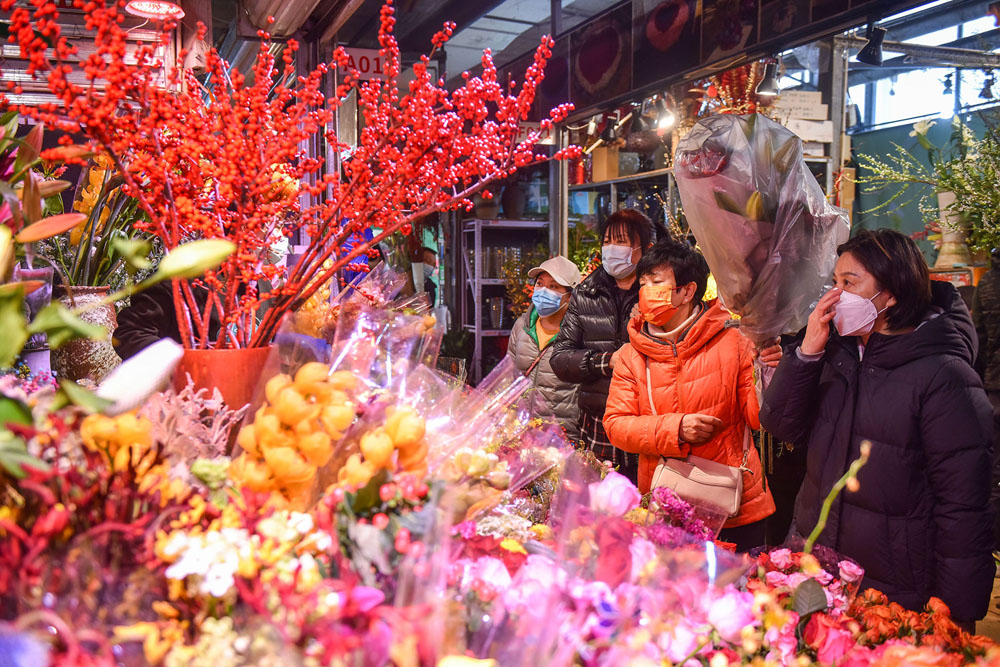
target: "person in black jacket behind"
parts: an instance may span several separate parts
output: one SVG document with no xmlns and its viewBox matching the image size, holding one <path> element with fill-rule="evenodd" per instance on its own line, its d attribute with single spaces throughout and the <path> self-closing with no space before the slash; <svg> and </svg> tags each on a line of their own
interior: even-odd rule
<svg viewBox="0 0 1000 667">
<path fill-rule="evenodd" d="M 117 326 L 112 339 L 116 353 L 125 361 L 146 347 L 163 338 L 170 338 L 182 344 L 173 298 L 172 285 L 171 281 L 165 281 L 157 284 L 131 297 L 130 305 L 122 310 L 117 317 Z M 209 338 L 213 341 L 217 338 L 220 325 L 217 310 L 213 308 L 210 315 L 209 330 Z M 205 306 L 208 292 L 202 287 L 192 287 L 195 299 L 201 309 Z"/>
<path fill-rule="evenodd" d="M 558 335 L 552 344 L 551 365 L 557 377 L 563 381 L 580 385 L 579 399 L 580 413 L 579 431 L 581 440 L 600 458 L 618 466 L 620 472 L 636 484 L 638 471 L 638 455 L 627 453 L 612 446 L 603 428 L 603 419 L 612 375 L 619 349 L 630 342 L 627 327 L 638 301 L 637 262 L 657 239 L 667 237 L 668 233 L 662 225 L 656 225 L 642 213 L 633 209 L 624 209 L 609 216 L 601 225 L 602 251 L 602 266 L 591 273 L 574 291 Z"/>
<path fill-rule="evenodd" d="M 807 447 L 807 473 L 796 501 L 792 533 L 805 536 L 815 527 L 823 500 L 868 440 L 871 444 L 870 459 L 858 475 L 860 489 L 839 495 L 818 541 L 859 562 L 866 569 L 862 587 L 874 587 L 907 609 L 921 610 L 932 595 L 944 600 L 956 621 L 970 631 L 987 610 L 995 572 L 991 551 L 992 535 L 989 501 L 992 424 L 991 407 L 973 365 L 978 345 L 970 313 L 955 288 L 947 282 L 930 281 L 927 266 L 914 241 L 895 231 L 862 232 L 839 248 L 833 289 L 825 294 L 810 317 L 801 342 L 790 346 L 763 397 L 761 424 L 777 438 Z"/>
</svg>

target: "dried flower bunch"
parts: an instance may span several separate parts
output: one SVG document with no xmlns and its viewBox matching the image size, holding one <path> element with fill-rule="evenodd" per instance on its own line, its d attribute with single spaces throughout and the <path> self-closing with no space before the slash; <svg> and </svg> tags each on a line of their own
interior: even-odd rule
<svg viewBox="0 0 1000 667">
<path fill-rule="evenodd" d="M 500 84 L 490 53 L 484 51 L 482 76 L 465 76 L 465 85 L 450 93 L 428 70 L 429 57 L 448 40 L 455 26 L 449 22 L 433 39 L 433 51 L 414 66 L 416 76 L 406 91 L 399 90 L 400 57 L 393 31 L 395 20 L 391 0 L 382 8 L 379 41 L 387 65 L 385 79 L 359 83 L 357 73 L 346 76 L 331 99 L 321 93 L 327 64 L 295 78 L 297 42 L 290 40 L 279 64 L 271 52 L 269 34 L 260 31 L 261 45 L 250 79 L 210 51 L 205 62 L 212 88 L 207 88 L 189 71 L 167 67 L 155 54 L 174 26 L 167 20 L 160 42 L 128 52 L 119 3 L 73 1 L 86 15 L 86 27 L 93 36 L 93 52 L 84 58 L 60 31 L 55 1 L 31 0 L 33 11 L 10 0 L 1 0 L 0 17 L 10 19 L 9 41 L 18 44 L 30 76 L 43 77 L 60 103 L 18 108 L 22 113 L 66 133 L 61 148 L 48 150 L 43 158 L 79 160 L 97 150 L 109 156 L 125 180 L 124 191 L 135 198 L 149 220 L 137 224 L 157 236 L 167 251 L 192 238 L 224 238 L 236 244 L 236 251 L 218 268 L 196 281 L 174 281 L 173 296 L 184 346 L 192 349 L 267 346 L 285 314 L 300 307 L 340 269 L 366 257 L 373 245 L 395 232 L 410 233 L 414 221 L 438 211 L 472 206 L 469 197 L 492 182 L 549 157 L 532 152 L 536 137 L 517 143 L 518 125 L 532 105 L 553 41 L 544 36 L 520 87 Z M 339 173 L 300 148 L 320 134 L 337 150 L 349 148 L 327 129 L 342 100 L 357 88 L 365 125 L 356 148 Z M 307 234 L 308 245 L 281 285 L 259 293 L 258 280 L 271 282 L 281 270 L 264 262 L 275 234 Z M 372 227 L 380 232 L 346 253 L 340 252 L 346 239 Z M 571 107 L 561 104 L 542 124 L 542 130 L 565 118 Z M 213 311 L 224 324 L 213 341 L 209 325 Z M 86 135 L 87 146 L 70 146 L 70 133 Z M 340 48 L 334 54 L 335 65 L 346 67 L 349 56 Z M 556 159 L 578 154 L 576 147 L 557 152 Z M 198 286 L 207 287 L 207 298 L 195 298 Z M 9 91 L 22 92 L 16 80 L 8 80 Z M 0 110 L 17 106 L 0 97 Z M 255 315 L 262 305 L 268 308 L 259 321 Z"/>
</svg>

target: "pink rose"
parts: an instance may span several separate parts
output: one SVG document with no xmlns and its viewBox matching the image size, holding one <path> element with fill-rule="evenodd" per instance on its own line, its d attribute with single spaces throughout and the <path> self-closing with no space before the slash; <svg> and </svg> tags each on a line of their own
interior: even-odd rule
<svg viewBox="0 0 1000 667">
<path fill-rule="evenodd" d="M 735 643 L 741 641 L 741 632 L 744 627 L 755 625 L 756 617 L 753 611 L 754 596 L 750 593 L 730 590 L 714 601 L 708 609 L 708 620 L 715 628 L 724 640 L 731 643 Z"/>
<path fill-rule="evenodd" d="M 784 569 L 791 567 L 793 563 L 792 564 L 791 550 L 784 548 L 782 549 L 778 549 L 769 553 L 770 559 L 775 566 Z"/>
<path fill-rule="evenodd" d="M 527 557 L 524 564 L 514 577 L 509 588 L 504 593 L 504 602 L 510 608 L 518 612 L 534 611 L 541 614 L 546 613 L 547 603 L 551 596 L 560 594 L 566 583 L 566 572 L 545 556 L 533 554 Z"/>
<path fill-rule="evenodd" d="M 614 516 L 622 516 L 639 505 L 641 497 L 636 487 L 624 476 L 615 472 L 610 472 L 601 482 L 589 484 L 590 507 L 594 512 L 605 513 Z"/>
<path fill-rule="evenodd" d="M 778 571 L 770 571 L 765 574 L 765 581 L 769 587 L 776 588 L 788 585 L 788 575 Z"/>
<path fill-rule="evenodd" d="M 677 625 L 660 635 L 661 647 L 670 661 L 674 663 L 678 663 L 691 655 L 699 645 L 698 634 L 684 620 L 680 620 Z"/>
<path fill-rule="evenodd" d="M 631 556 L 631 571 L 629 581 L 636 582 L 641 574 L 648 564 L 656 558 L 657 553 L 655 545 L 648 541 L 642 538 L 637 537 L 633 539 L 629 549 Z"/>
<path fill-rule="evenodd" d="M 815 650 L 819 662 L 825 664 L 835 664 L 855 646 L 856 642 L 851 632 L 835 619 L 825 613 L 816 613 L 809 620 L 803 633 L 803 638 L 807 644 Z"/>
<path fill-rule="evenodd" d="M 857 564 L 847 560 L 841 560 L 839 563 L 839 570 L 841 579 L 847 583 L 853 583 L 858 582 L 864 577 L 864 569 Z"/>
</svg>

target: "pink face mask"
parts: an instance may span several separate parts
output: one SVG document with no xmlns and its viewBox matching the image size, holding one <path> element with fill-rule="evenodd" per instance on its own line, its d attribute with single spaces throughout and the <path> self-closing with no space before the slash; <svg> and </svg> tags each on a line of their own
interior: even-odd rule
<svg viewBox="0 0 1000 667">
<path fill-rule="evenodd" d="M 878 311 L 872 300 L 882 292 L 880 291 L 870 298 L 866 298 L 849 292 L 843 291 L 837 304 L 833 320 L 838 333 L 843 336 L 868 334 L 872 329 L 875 321 L 880 313 L 889 306 Z"/>
</svg>

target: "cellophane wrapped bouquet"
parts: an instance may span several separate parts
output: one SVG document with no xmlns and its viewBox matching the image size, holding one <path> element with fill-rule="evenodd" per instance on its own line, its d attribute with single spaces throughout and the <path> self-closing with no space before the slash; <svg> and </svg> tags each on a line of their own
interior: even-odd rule
<svg viewBox="0 0 1000 667">
<path fill-rule="evenodd" d="M 799 331 L 805 324 L 812 305 L 820 297 L 834 267 L 837 246 L 848 239 L 850 224 L 846 211 L 831 204 L 803 159 L 801 140 L 786 128 L 760 114 L 748 115 L 716 115 L 701 119 L 678 144 L 675 159 L 675 175 L 685 215 L 715 278 L 722 304 L 740 319 L 740 331 L 760 346 L 784 333 Z"/>
</svg>

